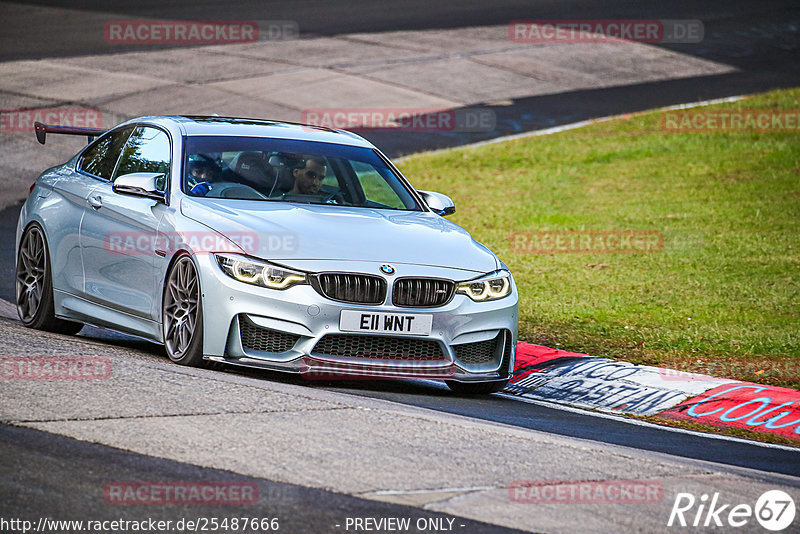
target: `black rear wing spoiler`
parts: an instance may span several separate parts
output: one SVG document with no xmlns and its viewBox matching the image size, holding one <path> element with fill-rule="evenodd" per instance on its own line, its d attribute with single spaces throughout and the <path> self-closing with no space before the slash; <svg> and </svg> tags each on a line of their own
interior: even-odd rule
<svg viewBox="0 0 800 534">
<path fill-rule="evenodd" d="M 37 140 L 41 144 L 45 144 L 47 133 L 74 135 L 86 135 L 90 144 L 96 137 L 108 131 L 106 129 L 98 128 L 76 127 L 53 125 L 47 125 L 37 121 L 34 125 Z"/>
</svg>

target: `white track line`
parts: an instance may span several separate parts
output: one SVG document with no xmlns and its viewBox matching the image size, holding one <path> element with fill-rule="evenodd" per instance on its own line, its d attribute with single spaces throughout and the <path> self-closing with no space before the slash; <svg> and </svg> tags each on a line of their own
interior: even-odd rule
<svg viewBox="0 0 800 534">
<path fill-rule="evenodd" d="M 798 447 L 775 444 L 735 437 L 680 428 L 652 423 L 629 417 L 573 406 L 552 401 L 545 401 L 528 398 L 523 396 L 500 392 L 493 395 L 553 409 L 566 411 L 582 415 L 600 417 L 630 424 L 690 435 L 705 438 L 710 438 L 777 449 L 795 452 L 800 452 Z M 447 389 L 442 383 L 429 380 L 421 380 L 419 381 L 442 388 Z"/>
<path fill-rule="evenodd" d="M 394 158 L 394 162 L 400 162 L 417 155 L 425 155 L 442 153 L 457 150 L 472 148 L 525 138 L 551 134 L 579 128 L 593 124 L 617 119 L 626 118 L 656 111 L 668 111 L 680 109 L 685 109 L 723 103 L 739 101 L 750 95 L 739 95 L 737 96 L 680 104 L 666 107 L 643 111 L 609 116 L 586 120 L 538 130 L 533 130 L 463 145 L 418 153 L 400 157 Z"/>
<path fill-rule="evenodd" d="M 549 402 L 532 399 L 506 393 L 498 393 L 499 396 L 545 407 L 586 415 L 615 420 L 630 424 L 690 435 L 698 437 L 715 439 L 759 446 L 761 447 L 796 452 L 800 452 L 797 447 L 768 443 L 730 436 L 703 432 L 647 422 L 637 419 L 596 411 L 589 410 L 553 402 Z"/>
<path fill-rule="evenodd" d="M 410 495 L 419 494 L 442 493 L 465 492 L 484 491 L 498 489 L 497 486 L 480 486 L 476 487 L 445 488 L 437 489 L 402 490 L 382 490 L 362 493 L 362 495 Z"/>
</svg>

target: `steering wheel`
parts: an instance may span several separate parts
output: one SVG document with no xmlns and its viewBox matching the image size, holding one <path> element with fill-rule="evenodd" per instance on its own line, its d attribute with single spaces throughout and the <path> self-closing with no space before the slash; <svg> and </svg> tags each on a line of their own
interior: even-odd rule
<svg viewBox="0 0 800 534">
<path fill-rule="evenodd" d="M 335 189 L 326 195 L 326 192 L 322 190 L 320 191 L 322 198 L 322 203 L 329 204 L 333 203 L 338 204 L 343 204 L 345 203 L 343 195 L 341 190 Z"/>
</svg>

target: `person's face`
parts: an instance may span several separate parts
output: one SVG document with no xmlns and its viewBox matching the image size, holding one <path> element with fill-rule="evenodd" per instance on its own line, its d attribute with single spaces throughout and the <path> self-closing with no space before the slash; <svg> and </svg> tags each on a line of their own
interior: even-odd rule
<svg viewBox="0 0 800 534">
<path fill-rule="evenodd" d="M 295 169 L 294 172 L 296 186 L 299 193 L 309 195 L 318 194 L 321 188 L 321 183 L 325 176 L 326 172 L 326 168 L 318 163 L 313 161 L 307 161 L 305 167 L 301 169 Z"/>
<path fill-rule="evenodd" d="M 210 168 L 204 167 L 200 167 L 192 170 L 192 176 L 198 181 L 210 181 L 212 177 L 212 172 Z"/>
</svg>

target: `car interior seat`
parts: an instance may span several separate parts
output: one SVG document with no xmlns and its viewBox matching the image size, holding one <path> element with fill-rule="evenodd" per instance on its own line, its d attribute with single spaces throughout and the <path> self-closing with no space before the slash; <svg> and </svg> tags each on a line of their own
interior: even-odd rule
<svg viewBox="0 0 800 534">
<path fill-rule="evenodd" d="M 270 195 L 276 188 L 277 182 L 277 176 L 275 170 L 266 161 L 262 152 L 253 151 L 251 152 L 242 152 L 235 156 L 231 162 L 231 168 L 241 179 L 242 183 L 249 186 L 266 195 Z"/>
<path fill-rule="evenodd" d="M 292 171 L 293 167 L 291 162 L 284 156 L 279 154 L 273 154 L 268 160 L 276 174 L 277 178 L 277 182 L 275 190 L 276 193 L 281 194 L 290 191 L 294 185 L 294 179 Z"/>
</svg>

